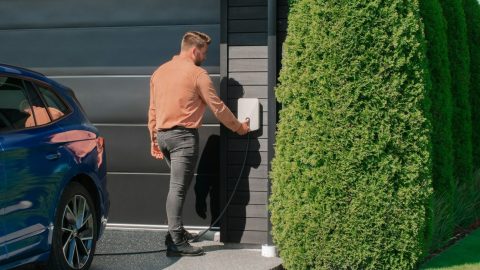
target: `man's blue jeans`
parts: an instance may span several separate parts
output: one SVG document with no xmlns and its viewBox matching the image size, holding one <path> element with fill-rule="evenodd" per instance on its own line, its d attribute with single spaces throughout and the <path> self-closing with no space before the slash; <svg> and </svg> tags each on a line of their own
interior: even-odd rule
<svg viewBox="0 0 480 270">
<path fill-rule="evenodd" d="M 157 132 L 157 137 L 159 146 L 171 171 L 169 190 L 166 203 L 166 210 L 168 222 L 168 227 L 169 231 L 172 236 L 180 233 L 183 228 L 182 213 L 183 207 L 187 192 L 194 175 L 199 151 L 199 137 L 197 129 L 189 129 L 181 127 L 170 129 Z"/>
</svg>

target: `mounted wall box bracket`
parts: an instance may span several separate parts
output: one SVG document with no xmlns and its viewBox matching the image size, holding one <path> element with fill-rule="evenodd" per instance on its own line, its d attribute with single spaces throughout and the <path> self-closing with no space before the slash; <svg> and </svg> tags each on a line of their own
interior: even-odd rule
<svg viewBox="0 0 480 270">
<path fill-rule="evenodd" d="M 260 104 L 258 99 L 256 98 L 242 98 L 238 99 L 237 107 L 238 113 L 238 120 L 242 122 L 244 122 L 247 118 L 250 119 L 250 131 L 255 131 L 259 129 L 260 127 Z"/>
</svg>

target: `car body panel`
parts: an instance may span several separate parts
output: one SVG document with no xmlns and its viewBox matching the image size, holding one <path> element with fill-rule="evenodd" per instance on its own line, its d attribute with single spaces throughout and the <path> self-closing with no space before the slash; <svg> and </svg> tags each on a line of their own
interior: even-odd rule
<svg viewBox="0 0 480 270">
<path fill-rule="evenodd" d="M 68 156 L 63 155 L 63 143 L 52 143 L 50 138 L 59 132 L 58 127 L 46 126 L 41 128 L 24 130 L 7 134 L 3 139 L 4 151 L 4 165 L 6 180 L 6 187 L 8 191 L 4 199 L 5 211 L 3 218 L 5 225 L 5 244 L 9 254 L 9 260 L 14 259 L 18 256 L 23 256 L 43 251 L 48 248 L 48 228 L 52 222 L 53 210 L 51 206 L 55 205 L 58 197 L 58 185 L 63 181 L 71 166 Z"/>
<path fill-rule="evenodd" d="M 3 203 L 4 201 L 3 197 L 5 196 L 6 192 L 6 191 L 5 187 L 6 183 L 3 158 L 3 148 L 1 142 L 0 145 L 0 216 L 3 216 L 5 211 Z M 5 235 L 5 226 L 4 222 L 2 217 L 2 219 L 0 219 L 0 261 L 5 260 L 8 258 L 7 253 L 3 238 L 1 238 L 1 236 Z"/>
<path fill-rule="evenodd" d="M 11 76 L 45 86 L 57 93 L 69 108 L 70 112 L 59 119 L 42 126 L 26 129 L 0 132 L 0 185 L 0 270 L 33 262 L 44 262 L 48 257 L 51 248 L 53 226 L 58 202 L 65 187 L 72 181 L 77 181 L 81 175 L 83 181 L 90 181 L 96 192 L 91 196 L 98 199 L 99 238 L 104 230 L 108 216 L 109 204 L 108 192 L 106 188 L 106 159 L 103 138 L 99 136 L 98 130 L 89 122 L 70 89 L 55 82 L 36 72 L 0 64 L 0 76 Z"/>
<path fill-rule="evenodd" d="M 0 264 L 0 270 L 4 270 L 13 269 L 20 266 L 33 263 L 43 262 L 47 261 L 50 255 L 50 251 L 48 251 L 36 255 L 16 260 L 4 264 Z"/>
</svg>

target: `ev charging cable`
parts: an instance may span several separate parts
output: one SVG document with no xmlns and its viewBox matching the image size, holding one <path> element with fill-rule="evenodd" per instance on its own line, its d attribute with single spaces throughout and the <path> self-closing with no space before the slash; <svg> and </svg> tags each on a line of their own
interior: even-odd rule
<svg viewBox="0 0 480 270">
<path fill-rule="evenodd" d="M 214 225 L 222 218 L 231 202 L 235 194 L 242 177 L 243 173 L 246 163 L 250 142 L 250 131 L 247 136 L 247 145 L 245 151 L 244 157 L 240 172 L 234 187 L 230 196 L 225 206 L 222 211 L 214 222 L 205 230 L 197 235 L 196 237 L 189 241 L 191 243 L 197 241 L 205 234 L 212 229 L 213 225 Z"/>
<path fill-rule="evenodd" d="M 240 172 L 236 181 L 235 185 L 229 198 L 223 209 L 215 221 L 211 223 L 211 225 L 205 230 L 200 233 L 188 242 L 191 243 L 197 241 L 205 234 L 212 229 L 213 225 L 215 225 L 224 215 L 233 198 L 236 193 L 237 189 L 242 177 L 246 164 L 251 137 L 250 138 L 250 131 L 247 135 L 247 144 L 245 150 L 244 157 L 241 168 Z M 94 256 L 112 256 L 129 255 L 148 254 L 155 253 L 166 252 L 166 249 L 158 249 L 160 250 L 138 251 L 130 252 L 108 253 L 102 253 L 94 254 Z"/>
</svg>

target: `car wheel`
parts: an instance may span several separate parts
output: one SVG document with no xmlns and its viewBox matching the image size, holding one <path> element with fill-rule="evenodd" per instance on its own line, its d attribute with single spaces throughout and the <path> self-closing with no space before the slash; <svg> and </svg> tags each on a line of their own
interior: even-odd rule
<svg viewBox="0 0 480 270">
<path fill-rule="evenodd" d="M 88 191 L 80 183 L 72 182 L 65 189 L 58 206 L 56 213 L 55 224 L 53 234 L 51 254 L 48 263 L 47 269 L 51 270 L 70 269 L 82 270 L 88 269 L 93 259 L 96 245 L 98 227 L 96 211 L 92 198 Z"/>
</svg>

